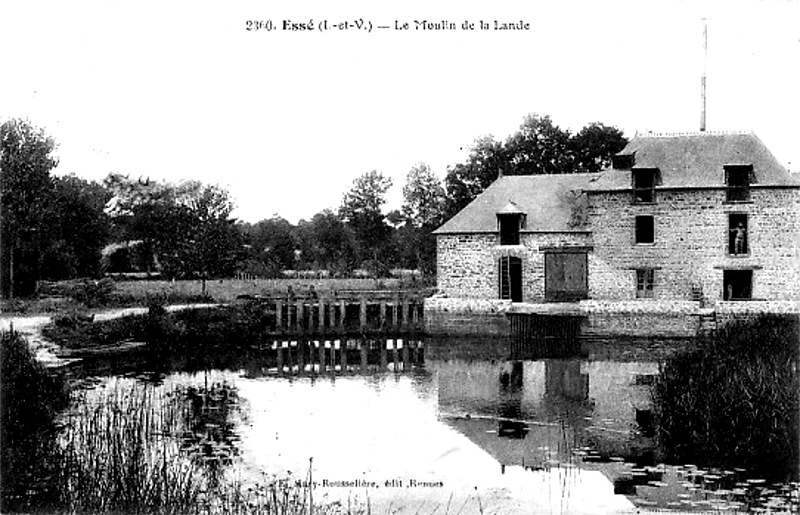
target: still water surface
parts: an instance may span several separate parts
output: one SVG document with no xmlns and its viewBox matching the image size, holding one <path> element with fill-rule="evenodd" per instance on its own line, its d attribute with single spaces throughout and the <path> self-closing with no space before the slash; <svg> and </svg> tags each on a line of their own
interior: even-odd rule
<svg viewBox="0 0 800 515">
<path fill-rule="evenodd" d="M 223 419 L 199 419 L 185 448 L 192 453 L 202 448 L 204 434 L 223 434 L 228 473 L 255 483 L 266 477 L 291 477 L 312 483 L 315 500 L 368 503 L 373 513 L 510 513 L 622 513 L 653 509 L 684 511 L 767 509 L 773 512 L 797 511 L 796 483 L 770 484 L 746 470 L 701 469 L 692 464 L 661 464 L 652 429 L 650 387 L 662 362 L 686 344 L 679 342 L 602 342 L 584 346 L 575 358 L 543 359 L 511 353 L 506 342 L 437 340 L 394 342 L 400 347 L 395 354 L 389 349 L 367 365 L 352 360 L 343 367 L 339 358 L 334 368 L 292 361 L 290 352 L 277 361 L 271 348 L 258 349 L 209 361 L 196 358 L 157 372 L 147 362 L 109 365 L 85 363 L 79 371 L 92 396 L 142 383 L 234 400 Z"/>
</svg>

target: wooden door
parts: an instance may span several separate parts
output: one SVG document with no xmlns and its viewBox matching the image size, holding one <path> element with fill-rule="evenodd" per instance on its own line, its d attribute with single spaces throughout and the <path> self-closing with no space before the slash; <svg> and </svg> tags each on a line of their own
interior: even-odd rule
<svg viewBox="0 0 800 515">
<path fill-rule="evenodd" d="M 587 272 L 588 255 L 584 252 L 577 253 L 551 252 L 545 254 L 545 300 L 554 302 L 567 301 L 574 301 L 588 298 L 588 283 Z"/>
</svg>

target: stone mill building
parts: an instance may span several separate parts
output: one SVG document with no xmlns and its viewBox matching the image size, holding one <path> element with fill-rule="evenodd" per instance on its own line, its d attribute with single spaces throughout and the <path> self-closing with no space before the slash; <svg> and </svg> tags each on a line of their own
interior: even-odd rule
<svg viewBox="0 0 800 515">
<path fill-rule="evenodd" d="M 540 304 L 571 302 L 584 311 L 658 311 L 697 314 L 697 310 L 795 310 L 800 296 L 800 182 L 779 163 L 761 141 L 751 133 L 700 133 L 637 136 L 615 157 L 610 168 L 596 174 L 501 176 L 470 204 L 437 230 L 437 283 L 440 301 L 432 300 L 433 312 L 460 310 L 451 299 L 467 300 L 469 311 L 498 312 L 512 303 Z"/>
</svg>

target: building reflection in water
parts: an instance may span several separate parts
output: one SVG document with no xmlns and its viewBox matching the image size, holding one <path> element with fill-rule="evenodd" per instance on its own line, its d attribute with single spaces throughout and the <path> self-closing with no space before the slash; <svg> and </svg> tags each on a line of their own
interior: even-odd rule
<svg viewBox="0 0 800 515">
<path fill-rule="evenodd" d="M 568 359 L 518 359 L 499 361 L 442 358 L 428 361 L 425 367 L 437 377 L 440 409 L 447 424 L 459 431 L 492 456 L 500 465 L 502 470 L 509 466 L 520 466 L 530 470 L 540 470 L 555 466 L 574 465 L 578 456 L 591 458 L 595 464 L 623 459 L 636 462 L 653 454 L 653 441 L 643 436 L 637 424 L 636 414 L 646 412 L 650 405 L 647 383 L 639 379 L 657 374 L 658 362 L 636 362 L 594 361 L 588 356 Z"/>
</svg>

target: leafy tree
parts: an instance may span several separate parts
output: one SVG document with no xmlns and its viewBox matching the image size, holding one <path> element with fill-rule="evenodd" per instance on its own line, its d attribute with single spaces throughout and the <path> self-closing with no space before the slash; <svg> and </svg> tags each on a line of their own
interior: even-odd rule
<svg viewBox="0 0 800 515">
<path fill-rule="evenodd" d="M 445 186 L 447 194 L 446 218 L 451 217 L 461 210 L 496 179 L 503 168 L 508 165 L 505 160 L 503 145 L 491 136 L 485 136 L 476 140 L 471 148 L 467 161 L 448 168 L 445 180 Z"/>
<path fill-rule="evenodd" d="M 356 267 L 356 246 L 353 233 L 336 214 L 328 209 L 316 214 L 309 222 L 302 221 L 298 223 L 297 232 L 297 238 L 303 250 L 304 266 L 313 268 L 329 270 L 335 273 L 345 273 Z"/>
<path fill-rule="evenodd" d="M 204 185 L 198 181 L 185 181 L 175 188 L 176 203 L 184 210 L 191 223 L 188 234 L 188 245 L 185 251 L 184 275 L 199 275 L 203 281 L 203 293 L 205 293 L 205 280 L 210 276 L 228 276 L 233 275 L 242 244 L 235 226 L 235 220 L 229 218 L 234 206 L 227 190 L 215 185 Z"/>
<path fill-rule="evenodd" d="M 628 142 L 621 131 L 598 122 L 593 122 L 574 135 L 556 126 L 548 115 L 528 114 L 519 129 L 503 143 L 496 142 L 490 135 L 476 141 L 466 161 L 449 168 L 445 181 L 448 199 L 445 219 L 451 217 L 461 210 L 498 177 L 501 171 L 507 175 L 522 175 L 597 172 L 609 165 L 612 156 L 623 148 Z"/>
<path fill-rule="evenodd" d="M 403 190 L 403 198 L 402 213 L 415 227 L 432 227 L 440 224 L 446 196 L 445 191 L 439 180 L 426 163 L 418 163 L 408 172 Z"/>
<path fill-rule="evenodd" d="M 553 123 L 549 116 L 542 116 L 535 114 L 529 114 L 525 118 L 518 131 L 510 136 L 505 143 L 504 154 L 504 159 L 508 166 L 504 172 L 509 175 L 526 175 L 572 173 L 573 157 L 570 151 L 570 133 L 561 129 Z"/>
<path fill-rule="evenodd" d="M 126 240 L 141 240 L 147 256 L 153 257 L 144 265 L 148 271 L 158 268 L 168 277 L 201 277 L 229 275 L 233 273 L 242 246 L 234 220 L 230 219 L 233 204 L 227 191 L 217 186 L 204 185 L 198 181 L 186 181 L 176 185 L 167 183 L 136 180 L 117 174 L 111 174 L 104 183 L 115 193 L 108 205 L 108 210 L 122 229 L 121 233 Z"/>
<path fill-rule="evenodd" d="M 262 270 L 271 276 L 277 276 L 280 270 L 295 268 L 295 227 L 289 222 L 276 214 L 272 218 L 262 220 L 253 225 L 248 226 L 246 230 L 246 239 L 251 248 L 250 255 L 252 259 L 263 265 Z"/>
<path fill-rule="evenodd" d="M 403 190 L 404 201 L 402 210 L 406 223 L 395 231 L 394 236 L 396 254 L 399 259 L 398 263 L 402 268 L 421 269 L 430 273 L 435 267 L 435 256 L 436 242 L 432 232 L 438 225 L 442 223 L 446 205 L 446 196 L 445 191 L 439 180 L 426 164 L 420 163 L 412 168 L 409 172 Z"/>
<path fill-rule="evenodd" d="M 46 212 L 52 193 L 52 179 L 49 172 L 58 164 L 53 154 L 56 142 L 42 130 L 34 127 L 26 120 L 12 119 L 0 125 L 0 222 L 0 236 L 2 252 L 0 274 L 3 296 L 27 295 L 32 293 L 41 274 L 42 262 L 43 232 Z"/>
<path fill-rule="evenodd" d="M 110 218 L 104 209 L 111 196 L 110 192 L 100 184 L 72 176 L 53 178 L 53 194 L 45 216 L 47 221 L 45 229 L 47 244 L 43 251 L 43 279 L 58 280 L 78 276 L 82 277 L 95 276 L 100 272 L 101 260 L 101 250 L 110 238 L 111 230 Z"/>
<path fill-rule="evenodd" d="M 392 184 L 391 178 L 386 177 L 381 173 L 373 170 L 358 177 L 354 180 L 352 188 L 344 195 L 339 212 L 340 217 L 346 222 L 350 222 L 354 217 L 364 213 L 380 213 L 382 207 L 386 201 L 385 196 Z"/>
<path fill-rule="evenodd" d="M 181 246 L 189 224 L 187 214 L 175 204 L 172 188 L 165 183 L 132 179 L 126 175 L 112 173 L 104 179 L 104 184 L 113 195 L 107 206 L 107 211 L 114 221 L 117 231 L 118 239 L 132 241 L 142 241 L 140 253 L 145 257 L 145 261 L 137 266 L 149 272 L 161 267 L 160 259 L 165 258 L 169 263 L 169 257 L 176 257 L 178 253 L 177 248 Z"/>
<path fill-rule="evenodd" d="M 611 156 L 619 152 L 626 146 L 628 141 L 624 136 L 623 132 L 615 127 L 610 127 L 598 122 L 592 122 L 570 138 L 570 148 L 575 158 L 575 172 L 598 172 L 607 167 L 611 164 Z"/>
<path fill-rule="evenodd" d="M 339 213 L 340 217 L 353 231 L 357 245 L 358 256 L 362 261 L 368 259 L 379 262 L 387 250 L 386 244 L 390 233 L 390 228 L 387 224 L 381 210 L 386 201 L 386 194 L 393 180 L 374 170 L 357 177 L 351 189 L 344 194 Z"/>
</svg>

